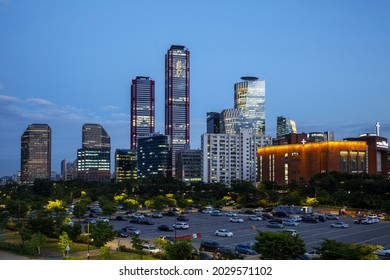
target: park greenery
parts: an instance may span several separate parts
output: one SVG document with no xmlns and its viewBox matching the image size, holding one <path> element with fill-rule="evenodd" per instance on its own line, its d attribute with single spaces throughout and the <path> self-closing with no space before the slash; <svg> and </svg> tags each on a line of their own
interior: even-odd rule
<svg viewBox="0 0 390 280">
<path fill-rule="evenodd" d="M 303 180 L 284 186 L 279 186 L 272 182 L 264 182 L 257 185 L 244 181 L 234 181 L 229 187 L 219 183 L 208 184 L 198 183 L 188 186 L 172 178 L 158 178 L 117 183 L 113 182 L 108 183 L 86 182 L 81 180 L 63 181 L 37 180 L 30 184 L 21 184 L 10 182 L 0 188 L 0 229 L 7 229 L 18 233 L 21 242 L 16 246 L 0 243 L 1 248 L 11 248 L 30 255 L 41 255 L 41 250 L 49 238 L 58 240 L 58 250 L 65 255 L 65 243 L 76 242 L 102 248 L 116 237 L 110 224 L 99 221 L 95 224 L 86 225 L 82 223 L 94 201 L 98 201 L 104 215 L 112 217 L 120 206 L 128 212 L 136 211 L 142 207 L 161 211 L 168 207 L 191 208 L 201 208 L 207 205 L 215 207 L 232 206 L 250 208 L 282 205 L 326 206 L 376 210 L 383 212 L 390 212 L 390 181 L 378 176 L 363 174 L 354 175 L 333 172 L 315 175 L 309 182 Z M 304 245 L 299 238 L 282 235 L 276 236 L 266 232 L 259 232 L 258 243 L 255 247 L 266 259 L 277 259 L 296 258 L 304 249 Z M 156 246 L 165 250 L 164 258 L 173 259 L 190 259 L 193 249 L 191 244 L 186 241 L 172 244 L 166 241 L 156 240 Z M 360 254 L 342 255 L 328 255 L 329 248 L 337 248 L 329 241 L 325 241 L 322 248 L 324 258 L 362 258 Z M 365 252 L 368 258 L 372 248 L 350 247 L 344 246 L 340 253 L 350 250 Z M 134 240 L 133 251 L 142 258 L 143 254 L 138 245 L 146 241 Z M 68 213 L 69 208 L 73 209 L 73 215 L 79 222 L 71 223 Z M 100 256 L 106 259 L 113 258 L 103 248 Z M 283 249 L 269 245 L 276 239 L 279 244 L 284 244 Z M 269 250 L 260 244 L 268 244 Z"/>
</svg>

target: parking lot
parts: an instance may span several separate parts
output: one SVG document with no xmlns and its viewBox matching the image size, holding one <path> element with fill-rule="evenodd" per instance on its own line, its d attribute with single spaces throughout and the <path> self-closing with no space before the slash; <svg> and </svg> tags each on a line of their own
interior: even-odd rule
<svg viewBox="0 0 390 280">
<path fill-rule="evenodd" d="M 197 212 L 186 214 L 190 221 L 186 222 L 190 225 L 189 229 L 182 230 L 178 230 L 171 232 L 164 232 L 157 229 L 158 226 L 164 224 L 171 226 L 176 222 L 176 216 L 164 216 L 161 218 L 146 218 L 153 221 L 155 225 L 130 224 L 129 221 L 117 221 L 112 219 L 110 222 L 116 230 L 128 225 L 134 226 L 140 229 L 141 233 L 140 237 L 151 242 L 156 238 L 162 235 L 178 236 L 198 234 L 199 238 L 193 239 L 193 245 L 198 248 L 202 240 L 214 240 L 223 245 L 229 246 L 233 246 L 239 243 L 244 243 L 255 242 L 256 230 L 260 230 L 279 231 L 280 229 L 266 227 L 266 221 L 250 221 L 247 215 L 239 214 L 237 215 L 245 220 L 243 223 L 230 223 L 228 218 L 223 211 L 222 216 L 214 216 Z M 345 229 L 337 228 L 333 228 L 329 225 L 336 221 L 328 221 L 315 224 L 300 222 L 297 227 L 284 227 L 296 229 L 300 236 L 305 242 L 307 251 L 315 247 L 320 246 L 324 239 L 330 239 L 347 243 L 364 243 L 387 246 L 390 245 L 390 221 L 381 221 L 378 223 L 366 225 L 353 223 L 354 219 L 347 217 L 340 217 L 340 221 L 347 223 L 349 227 Z M 214 235 L 217 229 L 226 229 L 233 232 L 234 236 L 230 237 L 222 237 Z M 120 238 L 118 244 L 130 246 L 131 238 Z"/>
</svg>

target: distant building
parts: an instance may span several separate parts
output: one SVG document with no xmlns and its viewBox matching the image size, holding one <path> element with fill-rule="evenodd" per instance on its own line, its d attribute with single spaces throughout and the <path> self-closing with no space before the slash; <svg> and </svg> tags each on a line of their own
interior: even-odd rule
<svg viewBox="0 0 390 280">
<path fill-rule="evenodd" d="M 190 146 L 190 51 L 184 46 L 172 45 L 165 55 L 165 135 L 169 136 L 170 144 L 170 156 L 172 171 L 172 176 L 175 176 L 175 166 L 176 152 Z"/>
<path fill-rule="evenodd" d="M 240 110 L 238 109 L 224 109 L 221 113 L 221 127 L 220 127 L 222 135 L 223 134 L 234 134 L 236 133 L 235 129 L 236 125 L 236 122 L 239 116 L 240 112 Z"/>
<path fill-rule="evenodd" d="M 145 77 L 137 76 L 136 79 L 132 80 L 131 87 L 130 120 L 130 131 L 131 135 L 130 140 L 130 149 L 135 150 L 137 149 L 137 142 L 139 137 L 144 137 L 149 135 L 155 132 L 155 81 L 150 79 L 149 77 Z"/>
<path fill-rule="evenodd" d="M 176 177 L 187 185 L 191 185 L 193 183 L 201 181 L 201 149 L 184 149 L 177 152 L 176 157 L 176 168 L 177 172 Z"/>
<path fill-rule="evenodd" d="M 61 161 L 61 179 L 65 181 L 72 180 L 77 178 L 77 159 L 74 163 L 66 161 L 65 159 Z"/>
<path fill-rule="evenodd" d="M 138 139 L 137 161 L 138 163 L 138 178 L 142 179 L 156 177 L 160 176 L 167 177 L 172 177 L 171 154 L 170 136 L 158 134 L 157 133 L 147 137 L 143 137 Z"/>
<path fill-rule="evenodd" d="M 30 124 L 27 128 L 21 137 L 21 182 L 32 182 L 36 179 L 50 179 L 51 175 L 51 128 L 46 124 Z"/>
<path fill-rule="evenodd" d="M 277 119 L 277 133 L 276 137 L 279 138 L 287 134 L 293 133 L 297 133 L 296 122 L 287 117 L 282 116 L 278 116 Z"/>
<path fill-rule="evenodd" d="M 288 133 L 290 134 L 285 134 L 273 140 L 273 144 L 274 146 L 278 145 L 297 144 L 303 144 L 307 142 L 308 142 L 308 135 L 305 133 Z"/>
<path fill-rule="evenodd" d="M 215 134 L 221 133 L 221 114 L 216 112 L 207 112 L 207 133 L 217 133 Z"/>
<path fill-rule="evenodd" d="M 110 151 L 111 149 L 110 138 L 104 128 L 99 124 L 84 124 L 82 130 L 82 148 L 77 150 L 77 177 L 87 181 L 109 182 L 111 178 L 110 167 L 111 155 Z"/>
<path fill-rule="evenodd" d="M 124 149 L 116 149 L 115 154 L 115 178 L 116 182 L 123 182 L 131 180 L 134 180 L 138 178 L 137 159 L 137 152 L 136 150 Z"/>
</svg>

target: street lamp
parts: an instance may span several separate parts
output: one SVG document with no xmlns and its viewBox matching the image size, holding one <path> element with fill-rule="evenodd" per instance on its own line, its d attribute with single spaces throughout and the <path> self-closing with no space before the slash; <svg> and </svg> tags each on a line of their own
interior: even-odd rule
<svg viewBox="0 0 390 280">
<path fill-rule="evenodd" d="M 89 221 L 88 219 L 87 230 L 87 260 L 89 260 L 90 256 L 90 239 L 89 234 L 90 236 L 89 227 Z"/>
</svg>

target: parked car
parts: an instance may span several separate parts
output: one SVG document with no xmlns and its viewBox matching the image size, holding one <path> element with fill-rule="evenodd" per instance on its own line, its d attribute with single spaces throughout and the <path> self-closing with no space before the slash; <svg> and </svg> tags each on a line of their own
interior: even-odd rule
<svg viewBox="0 0 390 280">
<path fill-rule="evenodd" d="M 245 221 L 241 218 L 237 217 L 231 217 L 230 219 L 229 217 L 229 222 L 239 223 L 243 223 Z"/>
<path fill-rule="evenodd" d="M 109 219 L 105 217 L 99 217 L 98 216 L 97 221 L 108 222 L 109 222 Z"/>
<path fill-rule="evenodd" d="M 349 227 L 348 224 L 347 224 L 343 222 L 337 222 L 330 225 L 332 228 L 347 228 Z"/>
<path fill-rule="evenodd" d="M 117 236 L 117 237 L 124 238 L 126 238 L 130 236 L 130 235 L 127 231 L 123 230 L 117 230 L 115 231 Z"/>
<path fill-rule="evenodd" d="M 249 220 L 254 221 L 262 221 L 263 220 L 262 217 L 254 215 L 252 215 L 248 217 Z"/>
<path fill-rule="evenodd" d="M 264 210 L 264 208 L 260 207 L 257 208 L 253 210 L 256 212 L 263 212 Z"/>
<path fill-rule="evenodd" d="M 291 219 L 284 219 L 282 223 L 283 223 L 284 226 L 295 226 L 295 227 L 299 225 L 299 223 Z"/>
<path fill-rule="evenodd" d="M 179 221 L 189 221 L 189 218 L 188 217 L 184 215 L 179 215 L 181 216 L 177 216 L 176 220 Z"/>
<path fill-rule="evenodd" d="M 158 230 L 163 231 L 173 231 L 175 230 L 174 227 L 163 224 L 164 225 L 159 225 L 158 228 Z"/>
<path fill-rule="evenodd" d="M 365 218 L 360 218 L 355 220 L 354 219 L 354 224 L 372 224 L 375 222 L 371 219 Z"/>
<path fill-rule="evenodd" d="M 84 223 L 96 224 L 96 220 L 92 218 L 86 218 L 85 220 L 84 218 Z"/>
<path fill-rule="evenodd" d="M 267 227 L 272 228 L 282 228 L 284 227 L 283 223 L 275 222 L 271 220 L 272 221 L 268 221 L 266 225 Z"/>
<path fill-rule="evenodd" d="M 233 233 L 230 231 L 226 229 L 219 229 L 215 231 L 215 234 L 216 236 L 231 237 L 233 236 Z"/>
<path fill-rule="evenodd" d="M 153 245 L 145 244 L 146 245 L 142 245 L 142 250 L 149 253 L 159 253 L 161 250 L 157 248 L 157 247 Z"/>
<path fill-rule="evenodd" d="M 305 253 L 304 255 L 308 257 L 310 259 L 318 259 L 322 256 L 315 250 L 311 250 L 311 251 Z"/>
<path fill-rule="evenodd" d="M 161 218 L 164 216 L 159 212 L 155 212 L 151 214 L 151 217 L 154 218 Z"/>
<path fill-rule="evenodd" d="M 381 256 L 390 257 L 390 247 L 384 247 L 384 248 L 375 252 L 377 255 Z"/>
<path fill-rule="evenodd" d="M 123 230 L 130 234 L 134 234 L 139 235 L 141 234 L 141 230 L 138 229 L 138 228 L 131 226 L 125 226 L 127 227 L 123 227 L 122 230 Z"/>
<path fill-rule="evenodd" d="M 148 219 L 139 219 L 139 224 L 152 225 L 156 224 L 152 221 L 153 220 Z"/>
<path fill-rule="evenodd" d="M 132 217 L 137 219 L 141 219 L 145 218 L 145 215 L 138 213 L 134 213 L 133 212 Z"/>
<path fill-rule="evenodd" d="M 221 216 L 222 214 L 223 213 L 219 210 L 212 210 L 211 215 L 212 216 Z"/>
<path fill-rule="evenodd" d="M 256 215 L 255 211 L 248 209 L 244 210 L 241 210 L 240 212 L 241 214 L 250 215 Z"/>
<path fill-rule="evenodd" d="M 318 215 L 316 216 L 320 223 L 321 222 L 326 222 L 327 220 L 325 215 Z"/>
<path fill-rule="evenodd" d="M 128 218 L 125 216 L 117 216 L 116 215 L 115 220 L 120 221 L 128 221 Z"/>
<path fill-rule="evenodd" d="M 189 224 L 182 222 L 178 222 L 174 224 L 173 227 L 173 228 L 178 229 L 187 229 L 189 228 Z"/>
<path fill-rule="evenodd" d="M 272 215 L 273 214 L 268 213 L 264 213 L 260 215 L 264 220 L 270 220 L 274 218 Z"/>
<path fill-rule="evenodd" d="M 319 223 L 319 221 L 317 217 L 315 216 L 307 215 L 302 217 L 302 222 L 311 223 Z"/>
<path fill-rule="evenodd" d="M 275 211 L 273 214 L 274 217 L 285 218 L 289 217 L 289 214 L 283 211 Z"/>
<path fill-rule="evenodd" d="M 287 229 L 280 231 L 288 234 L 292 234 L 290 235 L 294 237 L 297 236 L 298 234 L 298 232 L 296 230 L 292 229 Z"/>
<path fill-rule="evenodd" d="M 243 255 L 239 253 L 233 249 L 228 247 L 221 247 L 216 249 L 214 255 L 214 259 L 220 260 L 225 259 L 225 260 L 238 259 L 244 259 Z"/>
<path fill-rule="evenodd" d="M 213 260 L 213 256 L 212 258 L 208 253 L 202 252 L 198 252 L 200 253 L 197 253 L 199 257 L 200 260 Z"/>
<path fill-rule="evenodd" d="M 238 216 L 237 213 L 233 212 L 226 212 L 225 215 L 229 217 L 237 217 Z"/>
<path fill-rule="evenodd" d="M 257 254 L 257 253 L 249 244 L 245 244 L 241 243 L 235 246 L 235 251 L 242 254 L 253 255 Z"/>
<path fill-rule="evenodd" d="M 325 214 L 326 219 L 329 220 L 339 220 L 339 217 L 335 215 L 329 214 Z"/>
<path fill-rule="evenodd" d="M 213 252 L 217 249 L 223 246 L 219 243 L 215 241 L 209 240 L 205 240 L 201 242 L 200 247 L 199 246 L 200 251 L 206 251 Z"/>
<path fill-rule="evenodd" d="M 203 208 L 202 213 L 207 214 L 211 214 L 212 212 L 212 210 L 210 209 L 204 209 Z"/>
</svg>

